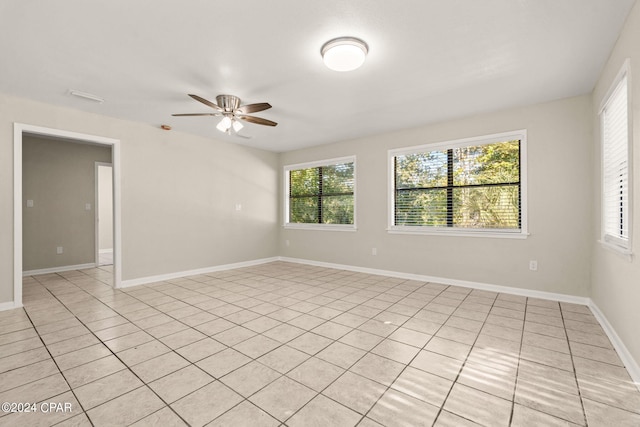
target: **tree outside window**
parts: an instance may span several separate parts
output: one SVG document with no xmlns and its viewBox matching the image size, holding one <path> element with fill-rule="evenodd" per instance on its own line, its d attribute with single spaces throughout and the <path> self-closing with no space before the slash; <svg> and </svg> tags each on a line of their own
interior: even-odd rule
<svg viewBox="0 0 640 427">
<path fill-rule="evenodd" d="M 289 186 L 288 223 L 317 224 L 354 224 L 354 161 L 327 165 L 289 170 L 288 175 Z"/>
<path fill-rule="evenodd" d="M 462 146 L 429 151 L 421 151 L 397 155 L 393 157 L 394 179 L 394 225 L 442 228 L 508 230 L 520 230 L 521 224 L 520 139 L 492 143 Z"/>
</svg>

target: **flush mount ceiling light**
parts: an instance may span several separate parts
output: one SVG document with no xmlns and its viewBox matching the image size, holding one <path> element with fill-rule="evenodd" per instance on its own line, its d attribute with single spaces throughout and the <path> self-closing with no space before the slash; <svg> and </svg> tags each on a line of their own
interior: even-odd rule
<svg viewBox="0 0 640 427">
<path fill-rule="evenodd" d="M 360 67 L 364 62 L 368 51 L 368 47 L 366 43 L 359 39 L 351 37 L 340 37 L 329 41 L 324 44 L 321 49 L 321 53 L 325 64 L 330 69 L 341 72 L 354 70 Z"/>
</svg>

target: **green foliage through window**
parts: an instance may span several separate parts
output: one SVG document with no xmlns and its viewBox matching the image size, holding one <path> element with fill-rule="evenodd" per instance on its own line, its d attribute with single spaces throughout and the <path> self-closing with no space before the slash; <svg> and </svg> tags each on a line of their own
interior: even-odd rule
<svg viewBox="0 0 640 427">
<path fill-rule="evenodd" d="M 289 223 L 342 224 L 354 224 L 354 162 L 349 162 L 303 169 L 290 170 L 288 175 L 289 181 Z"/>
<path fill-rule="evenodd" d="M 469 229 L 521 229 L 520 140 L 513 140 L 489 144 L 468 146 L 441 150 L 398 155 L 394 157 L 395 203 L 395 226 L 414 226 L 447 227 Z"/>
</svg>

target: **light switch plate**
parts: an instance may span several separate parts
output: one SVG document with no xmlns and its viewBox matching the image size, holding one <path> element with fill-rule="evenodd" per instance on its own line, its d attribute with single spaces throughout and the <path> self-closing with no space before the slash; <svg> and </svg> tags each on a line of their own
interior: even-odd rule
<svg viewBox="0 0 640 427">
<path fill-rule="evenodd" d="M 34 207 L 34 201 L 32 200 L 28 200 L 26 201 L 26 205 L 29 209 L 30 208 Z"/>
</svg>

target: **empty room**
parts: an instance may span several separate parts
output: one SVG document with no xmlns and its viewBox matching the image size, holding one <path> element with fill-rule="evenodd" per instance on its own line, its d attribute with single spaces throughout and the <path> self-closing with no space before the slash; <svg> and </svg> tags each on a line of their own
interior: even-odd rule
<svg viewBox="0 0 640 427">
<path fill-rule="evenodd" d="M 570 0 L 548 1 L 480 0 L 433 1 L 295 0 L 227 2 L 212 0 L 111 2 L 5 0 L 0 11 L 0 426 L 461 426 L 640 426 L 640 186 L 634 179 L 640 169 L 640 5 L 636 0 Z"/>
</svg>

